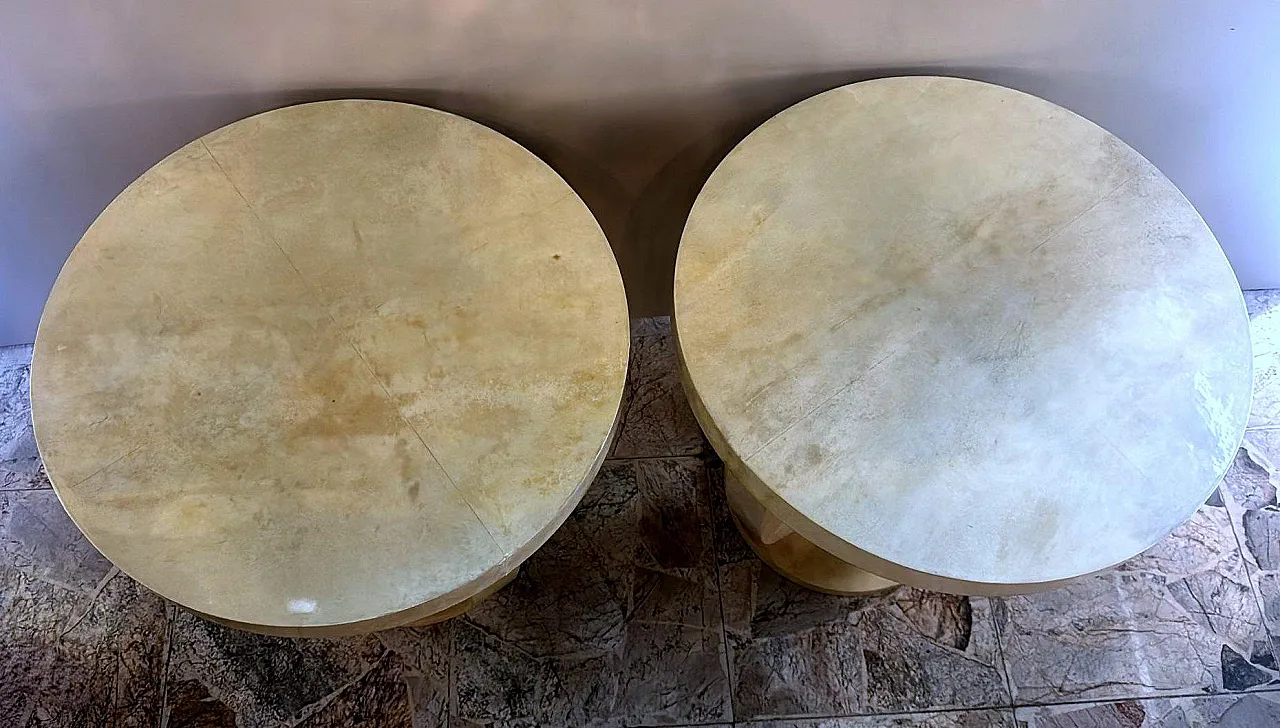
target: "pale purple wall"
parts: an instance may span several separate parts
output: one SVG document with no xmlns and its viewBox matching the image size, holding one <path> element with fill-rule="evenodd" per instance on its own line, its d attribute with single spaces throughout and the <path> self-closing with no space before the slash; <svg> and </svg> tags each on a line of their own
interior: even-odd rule
<svg viewBox="0 0 1280 728">
<path fill-rule="evenodd" d="M 544 157 L 576 187 L 596 213 L 618 252 L 636 316 L 665 310 L 675 247 L 685 213 L 704 176 L 730 145 L 768 115 L 820 89 L 885 74 L 940 72 L 988 80 L 1036 93 L 1096 120 L 1153 160 L 1186 192 L 1216 232 L 1245 287 L 1280 286 L 1280 3 L 1267 1 L 1147 0 L 914 0 L 753 0 L 678 0 L 502 2 L 495 0 L 216 0 L 6 0 L 0 3 L 0 344 L 31 342 L 42 303 L 64 258 L 96 214 L 126 184 L 165 154 L 196 136 L 248 114 L 299 101 L 350 95 L 415 101 L 462 113 L 497 127 Z"/>
</svg>

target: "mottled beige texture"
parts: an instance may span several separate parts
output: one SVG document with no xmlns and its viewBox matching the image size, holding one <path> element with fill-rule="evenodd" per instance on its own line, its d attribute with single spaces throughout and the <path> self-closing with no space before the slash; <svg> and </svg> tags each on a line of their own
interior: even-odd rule
<svg viewBox="0 0 1280 728">
<path fill-rule="evenodd" d="M 234 123 L 176 151 L 122 192 L 86 233 L 61 273 L 42 318 L 33 361 L 33 409 L 38 443 L 60 499 L 91 541 L 128 574 L 177 603 L 225 622 L 276 633 L 342 632 L 411 622 L 467 599 L 504 577 L 547 538 L 574 507 L 604 458 L 620 403 L 628 353 L 628 320 L 621 280 L 607 243 L 587 208 L 548 166 L 507 138 L 462 117 L 408 104 L 340 100 L 281 109 Z"/>
<path fill-rule="evenodd" d="M 894 589 L 898 584 L 852 565 L 830 554 L 788 527 L 776 516 L 751 495 L 731 471 L 725 470 L 724 483 L 727 504 L 735 525 L 751 549 L 769 566 L 794 581 L 814 590 L 837 595 L 872 595 Z"/>
<path fill-rule="evenodd" d="M 891 579 L 944 590 L 979 593 L 1017 592 L 1106 568 L 1140 552 L 1190 517 L 1224 473 L 1242 436 L 1250 401 L 1251 356 L 1245 307 L 1235 278 L 1210 230 L 1177 189 L 1146 160 L 1107 131 L 1049 102 L 1001 87 L 957 79 L 922 77 L 870 81 L 829 91 L 788 109 L 758 128 L 721 163 L 699 195 L 683 235 L 675 282 L 675 323 L 688 389 L 711 440 L 753 495 L 794 530 L 842 559 Z"/>
</svg>

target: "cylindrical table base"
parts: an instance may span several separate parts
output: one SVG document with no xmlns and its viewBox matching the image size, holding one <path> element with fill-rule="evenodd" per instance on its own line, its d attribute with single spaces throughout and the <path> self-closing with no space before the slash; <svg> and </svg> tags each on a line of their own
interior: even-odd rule
<svg viewBox="0 0 1280 728">
<path fill-rule="evenodd" d="M 787 526 L 770 512 L 743 487 L 738 479 L 726 467 L 725 476 L 726 495 L 735 524 L 755 553 L 769 566 L 783 576 L 806 587 L 822 592 L 840 595 L 874 595 L 895 589 L 899 584 L 866 571 L 842 560 L 817 546 Z"/>
</svg>

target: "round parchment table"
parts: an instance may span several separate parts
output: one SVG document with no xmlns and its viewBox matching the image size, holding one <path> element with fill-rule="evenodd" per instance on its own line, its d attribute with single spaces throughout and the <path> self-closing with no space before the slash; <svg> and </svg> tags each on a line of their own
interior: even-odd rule
<svg viewBox="0 0 1280 728">
<path fill-rule="evenodd" d="M 345 634 L 449 617 L 499 586 L 557 529 L 580 499 L 605 456 L 621 401 L 629 346 L 627 308 L 615 259 L 592 215 L 562 179 L 529 152 L 500 134 L 458 116 L 407 104 L 355 100 L 306 104 L 260 114 L 209 134 L 165 158 L 121 193 L 86 232 L 60 274 L 41 319 L 32 366 L 32 403 L 38 445 L 59 498 L 91 542 L 126 573 L 165 597 L 214 620 L 254 631 L 287 635 Z"/>
<path fill-rule="evenodd" d="M 681 241 L 675 281 L 675 321 L 684 380 L 700 422 L 727 465 L 728 499 L 741 530 L 762 558 L 787 577 L 835 594 L 875 591 L 899 583 L 958 593 L 998 595 L 1038 590 L 1109 567 L 1138 554 L 1192 516 L 1222 478 L 1242 438 L 1251 396 L 1251 356 L 1247 317 L 1238 284 L 1213 235 L 1187 200 L 1153 165 L 1104 129 L 1044 100 L 1001 87 L 961 79 L 922 77 L 870 81 L 828 91 L 783 111 L 750 134 L 715 170 L 694 204 Z"/>
</svg>

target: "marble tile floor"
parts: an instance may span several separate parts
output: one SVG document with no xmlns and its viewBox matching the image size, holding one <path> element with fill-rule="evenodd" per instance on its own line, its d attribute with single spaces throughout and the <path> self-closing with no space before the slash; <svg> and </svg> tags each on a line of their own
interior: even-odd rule
<svg viewBox="0 0 1280 728">
<path fill-rule="evenodd" d="M 907 588 L 876 598 L 842 598 L 813 593 L 783 580 L 757 560 L 733 528 L 721 490 L 722 467 L 702 437 L 679 387 L 668 323 L 663 318 L 637 321 L 622 429 L 606 464 L 579 508 L 506 588 L 459 620 L 347 639 L 297 640 L 263 637 L 219 627 L 173 607 L 120 573 L 85 541 L 58 505 L 33 444 L 28 403 L 29 346 L 0 349 L 0 726 L 135 726 L 181 728 L 374 726 L 389 727 L 738 725 L 774 728 L 980 728 L 1168 728 L 1188 726 L 1280 727 L 1280 473 L 1280 292 L 1246 293 L 1253 325 L 1257 390 L 1250 432 L 1222 486 L 1191 521 L 1154 548 L 1118 568 L 1049 593 L 1001 599 L 955 597 Z"/>
</svg>

